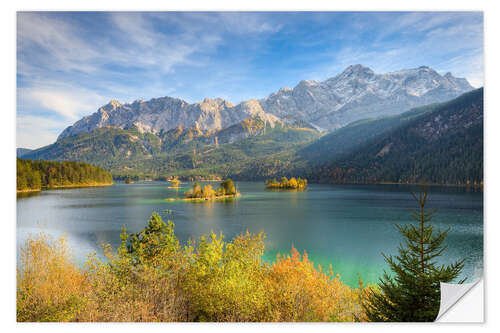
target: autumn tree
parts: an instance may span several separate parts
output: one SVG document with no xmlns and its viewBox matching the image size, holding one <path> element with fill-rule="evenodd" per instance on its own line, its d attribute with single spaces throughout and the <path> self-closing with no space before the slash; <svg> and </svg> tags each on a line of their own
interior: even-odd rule
<svg viewBox="0 0 500 333">
<path fill-rule="evenodd" d="M 214 198 L 216 196 L 216 192 L 210 184 L 208 184 L 203 187 L 203 197 L 206 198 Z"/>
<path fill-rule="evenodd" d="M 237 194 L 237 191 L 233 182 L 231 179 L 225 179 L 220 185 L 221 192 L 223 192 L 223 195 L 233 195 Z"/>
</svg>

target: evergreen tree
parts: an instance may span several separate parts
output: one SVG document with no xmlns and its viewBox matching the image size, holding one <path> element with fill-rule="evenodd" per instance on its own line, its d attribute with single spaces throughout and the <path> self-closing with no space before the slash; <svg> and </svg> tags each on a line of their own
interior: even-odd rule
<svg viewBox="0 0 500 333">
<path fill-rule="evenodd" d="M 83 185 L 89 185 L 101 183 L 107 184 L 112 183 L 112 175 L 107 171 L 99 167 L 94 166 L 79 162 L 64 161 L 64 162 L 36 160 L 25 160 L 17 158 L 17 190 L 39 190 L 43 187 L 48 188 L 60 186 Z"/>
<path fill-rule="evenodd" d="M 450 228 L 445 231 L 435 230 L 430 223 L 435 212 L 425 210 L 428 194 L 425 186 L 421 185 L 420 194 L 411 193 L 418 203 L 418 209 L 411 212 L 411 217 L 418 223 L 402 226 L 396 226 L 404 238 L 404 247 L 401 243 L 396 257 L 383 255 L 392 270 L 392 276 L 385 272 L 379 283 L 381 293 L 371 290 L 363 305 L 369 321 L 414 322 L 425 322 L 434 321 L 438 313 L 440 305 L 440 282 L 448 283 L 454 280 L 460 273 L 464 265 L 464 259 L 447 266 L 437 264 L 435 259 L 439 257 L 447 247 L 442 245 Z"/>
</svg>

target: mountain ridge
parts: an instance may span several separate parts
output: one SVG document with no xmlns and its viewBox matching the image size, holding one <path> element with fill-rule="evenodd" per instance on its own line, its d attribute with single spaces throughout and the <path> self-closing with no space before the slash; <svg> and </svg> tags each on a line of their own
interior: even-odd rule
<svg viewBox="0 0 500 333">
<path fill-rule="evenodd" d="M 116 100 L 112 100 L 92 114 L 81 119 L 65 129 L 59 136 L 58 140 L 74 135 L 90 132 L 94 129 L 109 126 L 126 129 L 135 126 L 142 132 L 157 133 L 170 130 L 180 125 L 186 127 L 194 126 L 204 130 L 219 130 L 241 122 L 245 119 L 257 116 L 272 126 L 278 123 L 306 123 L 320 131 L 331 131 L 359 119 L 399 113 L 417 106 L 448 100 L 473 89 L 466 79 L 454 77 L 450 72 L 442 76 L 427 66 L 381 74 L 377 74 L 369 68 L 359 64 L 349 66 L 341 73 L 324 81 L 302 80 L 293 88 L 282 88 L 262 99 L 253 99 L 242 102 L 236 105 L 221 98 L 205 98 L 202 102 L 190 103 L 178 98 L 166 96 L 145 101 L 141 100 L 123 104 Z"/>
</svg>

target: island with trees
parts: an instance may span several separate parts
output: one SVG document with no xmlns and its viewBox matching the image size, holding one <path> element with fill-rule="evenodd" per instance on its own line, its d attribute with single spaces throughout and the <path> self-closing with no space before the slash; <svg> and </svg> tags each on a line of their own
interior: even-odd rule
<svg viewBox="0 0 500 333">
<path fill-rule="evenodd" d="M 43 189 L 49 189 L 69 187 L 78 187 L 105 186 L 113 184 L 112 174 L 102 168 L 88 164 L 79 162 L 63 161 L 64 162 L 37 160 L 26 160 L 17 158 L 17 185 L 16 189 L 18 193 L 40 191 Z"/>
<path fill-rule="evenodd" d="M 171 186 L 168 187 L 170 188 L 178 188 L 180 184 L 180 179 L 179 181 L 178 177 L 174 177 L 170 182 L 171 182 Z"/>
<path fill-rule="evenodd" d="M 305 190 L 307 187 L 307 179 L 304 179 L 299 177 L 297 178 L 293 177 L 289 179 L 286 177 L 282 177 L 279 182 L 275 179 L 265 181 L 266 187 L 268 189 L 284 189 Z"/>
<path fill-rule="evenodd" d="M 233 182 L 231 179 L 227 179 L 222 182 L 217 190 L 216 190 L 209 184 L 202 186 L 199 183 L 195 182 L 192 189 L 185 193 L 185 200 L 195 200 L 193 201 L 202 200 L 208 200 L 225 199 L 232 198 L 236 197 L 240 195 Z"/>
<path fill-rule="evenodd" d="M 132 184 L 134 183 L 134 179 L 131 177 L 126 177 L 124 181 L 126 185 L 127 184 Z"/>
</svg>

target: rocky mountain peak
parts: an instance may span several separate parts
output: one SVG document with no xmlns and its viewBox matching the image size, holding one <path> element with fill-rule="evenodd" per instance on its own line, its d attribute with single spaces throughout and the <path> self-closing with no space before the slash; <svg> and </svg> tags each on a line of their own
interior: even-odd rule
<svg viewBox="0 0 500 333">
<path fill-rule="evenodd" d="M 375 75 L 374 71 L 367 67 L 360 64 L 355 64 L 357 65 L 351 65 L 346 68 L 341 74 L 343 76 L 349 76 L 368 75 Z"/>
<path fill-rule="evenodd" d="M 219 97 L 215 98 L 204 98 L 203 102 L 201 103 L 212 104 L 221 104 L 225 102 L 225 100 Z"/>
<path fill-rule="evenodd" d="M 119 107 L 123 105 L 118 101 L 119 100 L 113 99 L 106 105 L 106 107 L 108 106 L 114 109 L 118 108 Z"/>
<path fill-rule="evenodd" d="M 456 79 L 451 76 L 444 77 L 428 66 L 401 70 L 384 74 L 377 74 L 371 69 L 360 64 L 349 66 L 339 74 L 322 82 L 301 80 L 292 92 L 281 90 L 271 95 L 266 99 L 260 100 L 265 112 L 274 114 L 285 120 L 304 121 L 316 128 L 331 130 L 344 126 L 350 122 L 364 118 L 401 113 L 417 106 L 449 100 L 474 88 L 464 79 Z"/>
<path fill-rule="evenodd" d="M 442 76 L 430 67 L 424 66 L 377 75 L 371 68 L 358 64 L 349 66 L 339 74 L 322 82 L 310 80 L 302 80 L 293 89 L 283 88 L 263 99 L 244 101 L 236 105 L 221 98 L 206 98 L 201 102 L 190 104 L 178 98 L 164 97 L 122 105 L 116 100 L 112 100 L 92 115 L 85 117 L 63 131 L 58 139 L 73 135 L 92 131 L 97 128 L 109 126 L 113 127 L 126 128 L 134 125 L 143 131 L 156 133 L 173 129 L 180 125 L 184 128 L 195 126 L 201 130 L 219 130 L 238 123 L 247 118 L 257 116 L 272 126 L 278 122 L 308 124 L 312 127 L 330 131 L 360 119 L 401 113 L 414 107 L 449 100 L 474 88 L 464 78 L 454 78 L 450 72 Z"/>
<path fill-rule="evenodd" d="M 102 112 L 100 113 L 106 112 L 110 112 L 114 111 L 123 105 L 117 100 L 116 99 L 112 99 L 109 103 L 101 107 L 98 111 Z"/>
<path fill-rule="evenodd" d="M 301 80 L 297 86 L 293 89 L 297 89 L 299 87 L 313 87 L 318 85 L 320 84 L 316 81 L 312 80 Z"/>
</svg>

